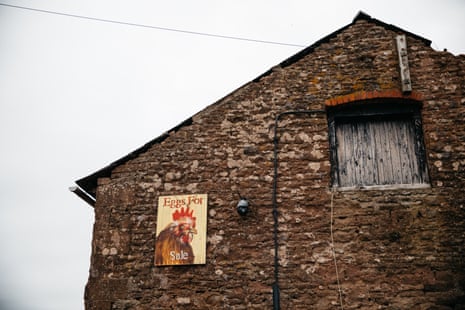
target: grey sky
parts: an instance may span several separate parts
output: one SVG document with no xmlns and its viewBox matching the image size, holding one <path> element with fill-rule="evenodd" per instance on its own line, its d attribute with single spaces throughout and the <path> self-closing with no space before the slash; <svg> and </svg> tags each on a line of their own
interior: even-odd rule
<svg viewBox="0 0 465 310">
<path fill-rule="evenodd" d="M 0 165 L 0 309 L 55 310 L 83 308 L 83 291 L 88 275 L 93 217 L 93 209 L 68 191 L 74 180 L 92 173 L 130 152 L 294 54 L 303 48 L 214 38 L 80 19 L 0 6 L 0 142 L 3 150 Z M 439 50 L 446 48 L 454 54 L 465 54 L 465 1 L 292 1 L 237 1 L 52 1 L 0 1 L 4 3 L 66 13 L 162 27 L 302 45 L 306 46 L 350 23 L 360 10 L 378 19 L 432 40 L 432 48 Z"/>
</svg>

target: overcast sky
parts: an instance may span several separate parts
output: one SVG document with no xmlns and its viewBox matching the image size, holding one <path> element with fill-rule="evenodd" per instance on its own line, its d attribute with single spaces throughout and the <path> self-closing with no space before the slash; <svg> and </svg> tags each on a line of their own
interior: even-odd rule
<svg viewBox="0 0 465 310">
<path fill-rule="evenodd" d="M 93 209 L 67 190 L 75 181 L 109 164 L 149 141 L 299 51 L 304 47 L 235 40 L 112 23 L 16 8 L 0 5 L 0 143 L 2 151 L 0 163 L 0 310 L 71 310 L 83 308 L 83 290 L 88 277 L 93 219 Z M 0 3 L 142 25 L 306 46 L 350 23 L 360 10 L 378 19 L 432 40 L 432 47 L 437 50 L 447 49 L 454 54 L 465 54 L 465 0 L 419 1 L 295 1 L 291 0 L 175 1 L 126 1 L 0 0 Z"/>
</svg>

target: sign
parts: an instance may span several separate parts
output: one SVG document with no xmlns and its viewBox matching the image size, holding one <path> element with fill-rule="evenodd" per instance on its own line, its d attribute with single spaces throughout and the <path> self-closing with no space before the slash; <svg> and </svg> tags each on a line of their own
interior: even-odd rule
<svg viewBox="0 0 465 310">
<path fill-rule="evenodd" d="M 155 247 L 155 265 L 159 266 L 168 265 L 179 265 L 202 264 L 206 263 L 207 196 L 208 194 L 194 194 L 190 195 L 182 195 L 160 196 L 158 200 L 157 225 Z"/>
</svg>

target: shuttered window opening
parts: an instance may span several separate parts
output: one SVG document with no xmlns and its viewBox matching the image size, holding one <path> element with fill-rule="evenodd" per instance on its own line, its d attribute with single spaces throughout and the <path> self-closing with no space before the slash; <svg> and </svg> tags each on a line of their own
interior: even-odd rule
<svg viewBox="0 0 465 310">
<path fill-rule="evenodd" d="M 343 188 L 364 188 L 384 186 L 388 188 L 400 185 L 405 187 L 414 186 L 428 185 L 428 176 L 426 168 L 420 116 L 418 105 L 393 103 L 388 104 L 377 102 L 370 104 L 357 105 L 350 107 L 329 111 L 329 117 L 333 186 Z"/>
</svg>

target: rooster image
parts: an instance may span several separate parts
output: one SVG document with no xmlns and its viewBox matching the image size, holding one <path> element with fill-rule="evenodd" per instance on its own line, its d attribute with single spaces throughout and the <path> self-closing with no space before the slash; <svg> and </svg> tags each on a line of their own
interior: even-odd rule
<svg viewBox="0 0 465 310">
<path fill-rule="evenodd" d="M 172 213 L 172 222 L 157 235 L 155 249 L 155 265 L 170 265 L 193 264 L 194 260 L 194 253 L 191 244 L 194 234 L 197 234 L 196 225 L 196 219 L 193 215 L 194 210 L 190 210 L 188 206 L 185 208 L 181 208 Z"/>
</svg>

